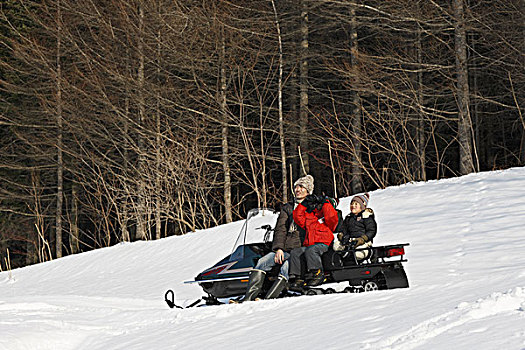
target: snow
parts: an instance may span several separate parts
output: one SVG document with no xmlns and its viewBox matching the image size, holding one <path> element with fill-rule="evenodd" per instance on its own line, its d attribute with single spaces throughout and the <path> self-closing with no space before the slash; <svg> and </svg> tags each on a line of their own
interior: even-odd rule
<svg viewBox="0 0 525 350">
<path fill-rule="evenodd" d="M 157 241 L 129 243 L 76 255 L 0 274 L 0 349 L 18 350 L 33 349 L 226 349 L 249 348 L 256 349 L 291 348 L 324 349 L 525 349 L 525 168 L 513 168 L 508 170 L 474 174 L 452 179 L 408 184 L 372 192 L 370 205 L 376 213 L 379 229 L 375 244 L 408 243 L 405 267 L 411 288 L 355 294 L 337 294 L 279 299 L 237 304 L 184 309 L 169 309 L 163 301 L 165 290 L 174 289 L 178 304 L 188 305 L 203 294 L 198 284 L 183 284 L 230 253 L 244 221 Z M 346 198 L 338 205 L 347 215 L 350 198 Z M 274 224 L 276 217 L 269 215 L 256 222 Z"/>
</svg>

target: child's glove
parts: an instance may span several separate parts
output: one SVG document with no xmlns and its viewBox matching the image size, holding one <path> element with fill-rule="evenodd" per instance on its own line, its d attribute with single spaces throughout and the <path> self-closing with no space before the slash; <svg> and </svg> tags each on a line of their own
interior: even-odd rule
<svg viewBox="0 0 525 350">
<path fill-rule="evenodd" d="M 343 235 L 341 239 L 340 240 L 342 245 L 347 246 L 350 244 L 350 236 L 348 235 Z M 341 234 L 342 236 L 342 233 Z"/>
<path fill-rule="evenodd" d="M 364 244 L 368 241 L 368 237 L 366 235 L 362 235 L 354 240 L 354 246 L 357 247 L 358 247 Z"/>
<path fill-rule="evenodd" d="M 312 194 L 308 195 L 307 195 L 301 203 L 302 204 L 306 207 L 306 212 L 311 213 L 315 209 L 321 210 L 323 204 L 328 202 L 327 197 L 325 196 L 319 196 Z"/>
<path fill-rule="evenodd" d="M 307 213 L 311 213 L 315 208 L 317 205 L 317 196 L 310 194 L 305 197 L 301 203 L 304 207 L 305 205 L 306 211 Z"/>
</svg>

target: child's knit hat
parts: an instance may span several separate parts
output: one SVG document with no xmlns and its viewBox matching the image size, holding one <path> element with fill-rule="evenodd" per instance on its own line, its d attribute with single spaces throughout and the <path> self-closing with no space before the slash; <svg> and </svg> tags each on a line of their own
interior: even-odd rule
<svg viewBox="0 0 525 350">
<path fill-rule="evenodd" d="M 352 201 L 356 201 L 357 202 L 361 205 L 361 209 L 364 210 L 368 205 L 369 200 L 370 196 L 369 193 L 365 193 L 365 194 L 353 196 Z"/>
</svg>

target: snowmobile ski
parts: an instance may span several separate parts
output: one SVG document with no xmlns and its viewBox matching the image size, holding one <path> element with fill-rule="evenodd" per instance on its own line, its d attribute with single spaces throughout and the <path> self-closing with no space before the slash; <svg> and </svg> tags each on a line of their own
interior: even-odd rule
<svg viewBox="0 0 525 350">
<path fill-rule="evenodd" d="M 171 309 L 172 308 L 176 308 L 181 309 L 190 308 L 195 306 L 203 300 L 199 299 L 195 301 L 189 305 L 184 307 L 179 305 L 175 304 L 175 293 L 171 289 L 165 292 L 165 301 Z"/>
</svg>

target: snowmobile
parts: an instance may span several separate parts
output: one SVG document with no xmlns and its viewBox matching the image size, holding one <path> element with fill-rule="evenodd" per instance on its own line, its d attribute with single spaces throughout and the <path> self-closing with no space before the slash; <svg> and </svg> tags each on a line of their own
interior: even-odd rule
<svg viewBox="0 0 525 350">
<path fill-rule="evenodd" d="M 337 292 L 333 287 L 326 288 L 322 286 L 341 282 L 348 282 L 348 286 L 341 291 L 354 293 L 399 288 L 407 288 L 409 284 L 402 263 L 408 261 L 404 258 L 405 248 L 409 243 L 398 244 L 357 249 L 351 245 L 341 251 L 335 251 L 331 248 L 322 256 L 325 277 L 322 285 L 315 287 L 305 287 L 297 291 L 286 290 L 281 296 L 329 294 Z M 245 292 L 248 285 L 250 271 L 255 267 L 259 259 L 271 251 L 273 227 L 267 224 L 270 218 L 276 221 L 279 214 L 270 209 L 257 208 L 249 211 L 234 246 L 232 253 L 209 268 L 198 274 L 193 281 L 188 281 L 184 283 L 198 283 L 207 296 L 201 298 L 209 305 L 218 305 L 223 303 L 218 299 L 233 298 L 241 299 Z M 280 266 L 278 265 L 269 273 L 262 290 L 262 295 L 268 290 L 277 276 Z M 165 295 L 165 300 L 170 307 L 182 308 L 174 303 L 174 293 L 169 289 Z M 366 249 L 366 258 L 362 260 L 356 259 L 356 252 Z M 187 307 L 196 306 L 202 300 L 198 300 Z M 263 229 L 265 234 L 260 234 Z"/>
</svg>

